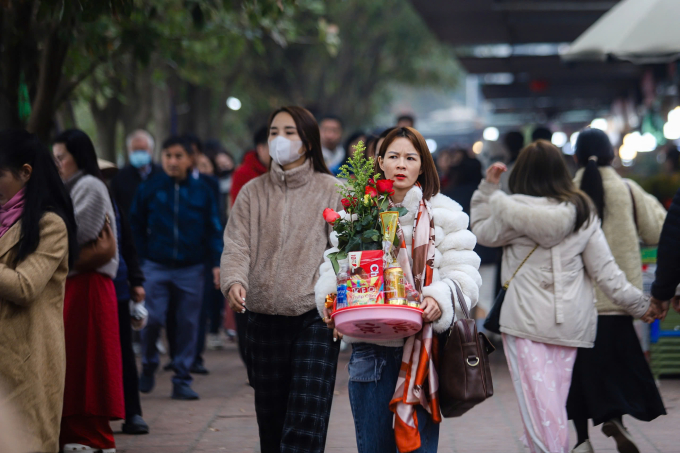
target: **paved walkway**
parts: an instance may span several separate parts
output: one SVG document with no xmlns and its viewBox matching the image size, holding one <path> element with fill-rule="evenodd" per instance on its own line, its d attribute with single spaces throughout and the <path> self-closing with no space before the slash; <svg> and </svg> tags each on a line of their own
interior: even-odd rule
<svg viewBox="0 0 680 453">
<path fill-rule="evenodd" d="M 153 393 L 142 397 L 144 416 L 151 429 L 151 434 L 142 436 L 131 436 L 120 434 L 120 422 L 113 423 L 119 453 L 181 453 L 208 452 L 251 453 L 260 452 L 253 400 L 253 390 L 245 384 L 246 374 L 234 345 L 230 345 L 225 351 L 208 352 L 206 359 L 211 375 L 195 377 L 194 389 L 202 396 L 200 401 L 182 402 L 170 400 L 170 373 L 160 373 L 157 378 L 157 387 Z M 516 401 L 502 353 L 492 355 L 495 396 L 460 418 L 444 420 L 441 431 L 439 452 L 528 453 L 519 440 L 522 432 Z M 680 380 L 662 380 L 661 391 L 669 414 L 651 423 L 644 423 L 628 418 L 624 419 L 643 453 L 680 453 Z M 355 436 L 347 389 L 348 376 L 346 368 L 350 352 L 344 352 L 341 356 L 326 451 L 330 453 L 345 453 L 356 452 Z M 616 452 L 614 443 L 602 435 L 599 430 L 590 430 L 596 452 Z"/>
</svg>

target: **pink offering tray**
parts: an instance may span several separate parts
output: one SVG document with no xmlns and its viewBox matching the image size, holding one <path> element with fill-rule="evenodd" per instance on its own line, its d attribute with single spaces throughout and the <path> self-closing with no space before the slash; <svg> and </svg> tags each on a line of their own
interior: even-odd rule
<svg viewBox="0 0 680 453">
<path fill-rule="evenodd" d="M 423 309 L 406 306 L 382 304 L 349 307 L 340 309 L 333 312 L 331 316 L 334 320 L 337 330 L 344 335 L 356 338 L 366 338 L 376 340 L 393 340 L 408 337 L 420 331 L 422 327 L 422 317 Z"/>
</svg>

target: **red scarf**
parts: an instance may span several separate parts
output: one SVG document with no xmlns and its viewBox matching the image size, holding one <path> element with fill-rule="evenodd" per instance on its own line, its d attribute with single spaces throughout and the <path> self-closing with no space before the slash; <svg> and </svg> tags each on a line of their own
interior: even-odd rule
<svg viewBox="0 0 680 453">
<path fill-rule="evenodd" d="M 438 397 L 438 378 L 436 370 L 438 366 L 438 343 L 433 331 L 432 323 L 426 323 L 421 331 L 407 339 L 404 346 L 401 367 L 395 392 L 390 404 L 390 410 L 395 413 L 394 428 L 397 447 L 403 453 L 418 449 L 421 445 L 420 435 L 418 429 L 418 420 L 415 407 L 419 404 L 426 409 L 436 424 L 442 421 Z M 429 203 L 421 198 L 414 222 L 412 248 L 413 267 L 410 266 L 403 232 L 400 226 L 397 232 L 401 242 L 397 257 L 397 261 L 404 271 L 405 279 L 421 295 L 422 289 L 432 283 L 435 250 L 434 237 L 434 225 Z"/>
</svg>

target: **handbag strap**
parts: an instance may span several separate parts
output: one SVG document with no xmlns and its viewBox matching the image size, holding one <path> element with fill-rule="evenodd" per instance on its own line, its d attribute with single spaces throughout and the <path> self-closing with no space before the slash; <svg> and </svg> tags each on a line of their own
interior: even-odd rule
<svg viewBox="0 0 680 453">
<path fill-rule="evenodd" d="M 508 289 L 510 283 L 515 277 L 519 271 L 526 262 L 539 246 L 537 243 L 534 247 L 524 259 L 522 262 L 515 271 L 509 280 L 506 281 L 503 286 L 503 289 L 506 290 Z"/>
<path fill-rule="evenodd" d="M 456 296 L 459 301 L 460 306 L 466 319 L 471 319 L 469 313 L 462 291 L 458 283 L 453 280 L 449 278 L 448 280 L 452 283 L 455 288 L 456 292 L 455 297 L 452 288 L 451 290 L 451 285 L 447 285 L 451 293 L 452 298 L 452 302 L 454 306 L 454 312 L 455 310 L 455 302 Z"/>
</svg>

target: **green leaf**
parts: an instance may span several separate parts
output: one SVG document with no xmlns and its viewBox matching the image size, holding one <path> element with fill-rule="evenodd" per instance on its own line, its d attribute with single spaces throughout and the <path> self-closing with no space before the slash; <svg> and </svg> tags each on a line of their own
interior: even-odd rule
<svg viewBox="0 0 680 453">
<path fill-rule="evenodd" d="M 369 238 L 378 237 L 379 239 L 380 233 L 378 230 L 372 229 L 364 232 L 363 235 L 364 238 Z M 374 239 L 372 240 L 376 240 L 378 239 Z"/>
<path fill-rule="evenodd" d="M 397 207 L 399 208 L 395 208 L 392 210 L 399 212 L 399 216 L 406 216 L 404 215 L 408 214 L 408 209 L 403 207 Z"/>
<path fill-rule="evenodd" d="M 357 251 L 361 250 L 361 240 L 360 236 L 353 236 L 349 241 L 348 245 L 345 248 L 345 252 Z"/>
<path fill-rule="evenodd" d="M 339 270 L 338 256 L 339 252 L 335 252 L 327 255 L 333 267 L 334 271 L 336 275 L 338 274 Z"/>
</svg>

